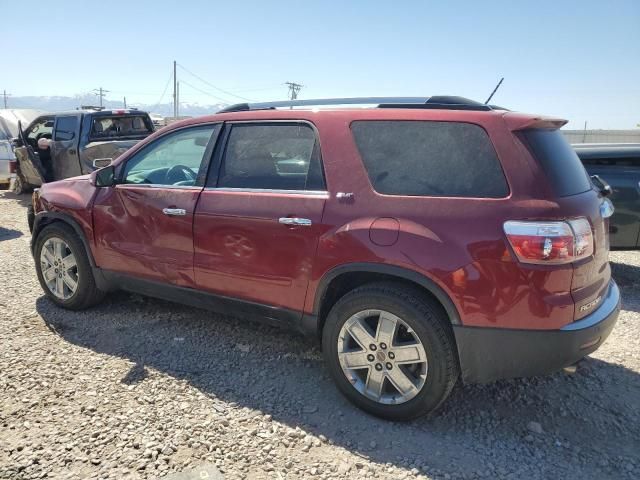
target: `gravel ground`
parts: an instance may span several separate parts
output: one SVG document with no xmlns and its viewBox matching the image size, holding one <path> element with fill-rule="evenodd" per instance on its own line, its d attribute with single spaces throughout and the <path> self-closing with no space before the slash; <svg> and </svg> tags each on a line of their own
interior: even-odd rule
<svg viewBox="0 0 640 480">
<path fill-rule="evenodd" d="M 561 372 L 545 378 L 506 381 L 484 386 L 458 386 L 438 414 L 409 423 L 390 423 L 365 415 L 342 398 L 329 380 L 317 347 L 306 339 L 282 331 L 183 306 L 124 293 L 111 294 L 103 305 L 79 314 L 58 309 L 42 295 L 30 256 L 26 209 L 30 197 L 1 192 L 0 203 L 0 478 L 155 478 L 210 462 L 228 478 L 439 478 L 537 478 L 640 478 L 640 252 L 613 252 L 611 256 L 615 276 L 623 291 L 623 313 L 607 343 L 570 375 Z"/>
</svg>

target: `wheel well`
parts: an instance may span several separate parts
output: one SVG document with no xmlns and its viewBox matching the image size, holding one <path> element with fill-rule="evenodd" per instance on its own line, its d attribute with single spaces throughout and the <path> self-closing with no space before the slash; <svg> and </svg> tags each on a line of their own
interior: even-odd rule
<svg viewBox="0 0 640 480">
<path fill-rule="evenodd" d="M 91 267 L 95 266 L 93 255 L 87 243 L 81 228 L 73 220 L 69 220 L 64 216 L 50 216 L 48 215 L 38 219 L 34 224 L 32 235 L 32 253 L 35 252 L 35 247 L 38 236 L 45 227 L 56 224 L 63 225 L 71 230 L 76 235 L 83 245 L 88 257 Z"/>
<path fill-rule="evenodd" d="M 392 274 L 366 271 L 354 271 L 340 274 L 331 280 L 319 302 L 318 315 L 318 335 L 321 336 L 326 318 L 331 309 L 339 299 L 349 292 L 365 284 L 383 281 L 390 281 L 395 283 L 404 285 L 408 288 L 415 290 L 418 293 L 429 297 L 440 306 L 449 319 L 451 323 L 459 323 L 459 318 L 452 302 L 449 300 L 450 305 L 443 304 L 442 298 L 443 292 L 439 295 L 434 294 L 430 289 L 415 281 Z"/>
</svg>

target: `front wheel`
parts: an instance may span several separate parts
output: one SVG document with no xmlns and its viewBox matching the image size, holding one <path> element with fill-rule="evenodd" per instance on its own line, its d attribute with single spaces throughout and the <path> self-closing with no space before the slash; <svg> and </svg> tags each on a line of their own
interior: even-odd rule
<svg viewBox="0 0 640 480">
<path fill-rule="evenodd" d="M 87 254 L 82 243 L 71 227 L 61 223 L 55 223 L 44 227 L 37 237 L 34 252 L 37 275 L 43 289 L 49 298 L 57 304 L 67 309 L 78 310 L 89 307 L 101 301 L 105 294 L 96 286 Z"/>
<path fill-rule="evenodd" d="M 459 371 L 455 341 L 445 313 L 437 303 L 417 289 L 393 283 L 373 283 L 357 288 L 340 299 L 329 313 L 323 331 L 323 351 L 331 374 L 341 392 L 357 406 L 374 415 L 393 420 L 408 420 L 432 412 L 448 397 L 459 375 Z"/>
</svg>

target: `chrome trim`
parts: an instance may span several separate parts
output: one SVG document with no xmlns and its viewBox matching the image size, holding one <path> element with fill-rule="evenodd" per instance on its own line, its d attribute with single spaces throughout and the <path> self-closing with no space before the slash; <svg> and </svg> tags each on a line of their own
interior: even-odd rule
<svg viewBox="0 0 640 480">
<path fill-rule="evenodd" d="M 209 191 L 234 192 L 253 193 L 265 193 L 288 194 L 294 194 L 318 197 L 329 198 L 329 191 L 296 190 L 269 189 L 249 188 L 220 187 L 205 187 L 204 190 Z"/>
<path fill-rule="evenodd" d="M 185 209 L 177 208 L 163 208 L 162 213 L 168 216 L 184 216 L 186 215 L 186 211 Z"/>
<path fill-rule="evenodd" d="M 296 217 L 279 217 L 279 223 L 290 226 L 311 226 L 313 222 L 309 219 Z"/>
<path fill-rule="evenodd" d="M 116 187 L 123 187 L 144 188 L 148 188 L 179 189 L 196 190 L 200 190 L 204 188 L 201 186 L 177 185 L 150 184 L 130 184 L 122 183 L 115 186 Z"/>
</svg>

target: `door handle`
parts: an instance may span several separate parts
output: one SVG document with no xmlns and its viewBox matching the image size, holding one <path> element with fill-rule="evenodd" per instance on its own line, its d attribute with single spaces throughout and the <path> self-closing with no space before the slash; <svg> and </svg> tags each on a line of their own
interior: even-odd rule
<svg viewBox="0 0 640 480">
<path fill-rule="evenodd" d="M 182 216 L 186 215 L 186 211 L 185 209 L 175 208 L 163 208 L 162 213 L 168 216 Z"/>
<path fill-rule="evenodd" d="M 76 150 L 74 149 L 70 149 L 68 153 L 71 155 L 75 155 L 76 154 Z"/>
<path fill-rule="evenodd" d="M 294 217 L 283 217 L 279 218 L 279 223 L 282 224 L 292 226 L 310 226 L 312 225 L 312 221 L 310 219 Z"/>
</svg>

